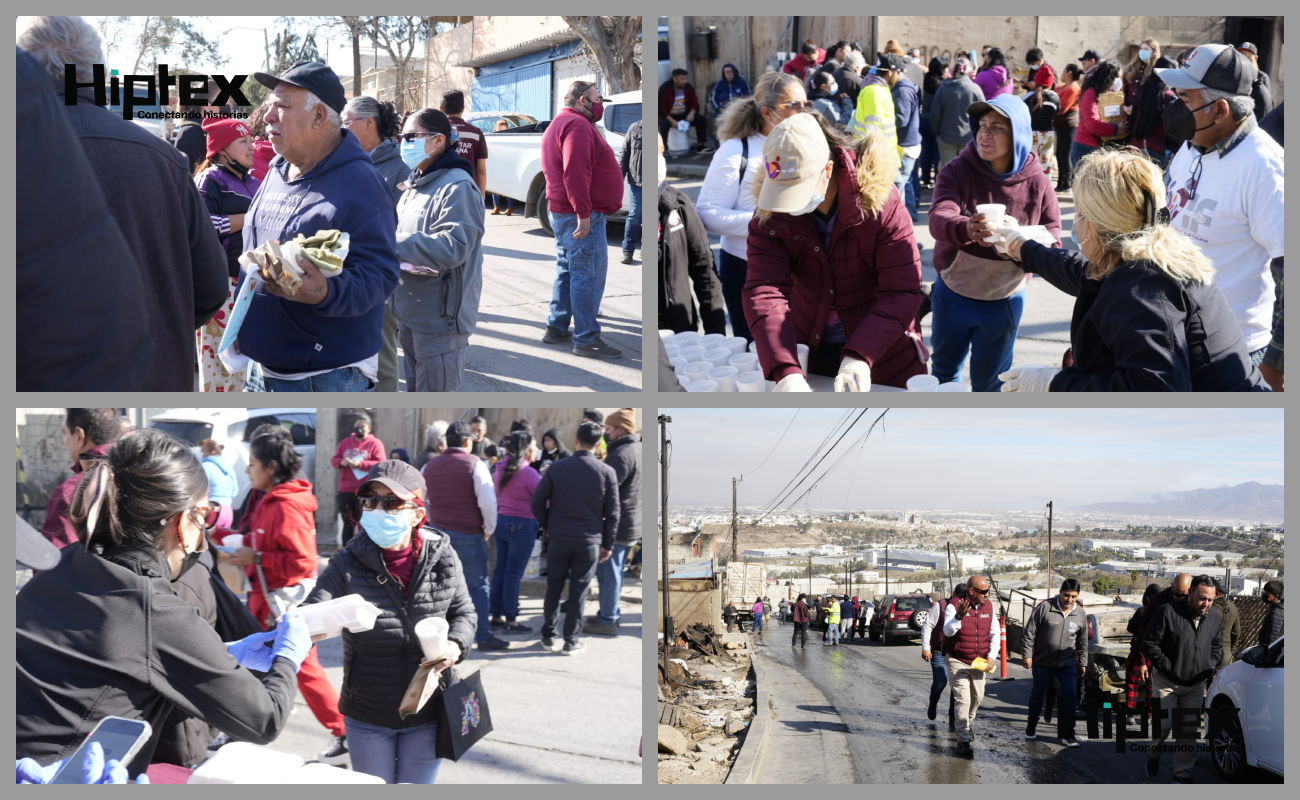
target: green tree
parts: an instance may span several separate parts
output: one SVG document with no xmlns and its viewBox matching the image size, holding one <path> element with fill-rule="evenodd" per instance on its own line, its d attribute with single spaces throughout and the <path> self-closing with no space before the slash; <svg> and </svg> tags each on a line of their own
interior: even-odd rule
<svg viewBox="0 0 1300 800">
<path fill-rule="evenodd" d="M 1112 576 L 1104 575 L 1093 579 L 1092 583 L 1093 591 L 1099 594 L 1105 594 L 1117 588 L 1119 584 Z"/>
<path fill-rule="evenodd" d="M 138 74 L 141 66 L 147 64 L 151 70 L 156 70 L 160 56 L 180 57 L 181 67 L 202 59 L 216 65 L 226 64 L 227 60 L 218 41 L 208 39 L 198 27 L 207 17 L 146 16 L 134 43 L 135 60 L 130 74 Z"/>
</svg>

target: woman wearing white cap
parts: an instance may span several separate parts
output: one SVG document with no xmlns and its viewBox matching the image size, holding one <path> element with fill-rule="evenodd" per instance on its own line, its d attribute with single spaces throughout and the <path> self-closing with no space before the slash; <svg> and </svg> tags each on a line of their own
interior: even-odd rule
<svg viewBox="0 0 1300 800">
<path fill-rule="evenodd" d="M 797 344 L 807 345 L 809 373 L 835 377 L 835 390 L 868 391 L 872 382 L 903 388 L 909 377 L 925 373 L 927 356 L 915 317 L 922 300 L 920 263 L 910 218 L 894 185 L 898 156 L 873 129 L 857 145 L 819 115 L 797 114 L 777 125 L 764 142 L 765 173 L 758 187 L 757 210 L 748 233 L 748 278 L 742 295 L 745 313 L 765 377 L 777 383 L 775 391 L 811 391 L 797 355 Z"/>
</svg>

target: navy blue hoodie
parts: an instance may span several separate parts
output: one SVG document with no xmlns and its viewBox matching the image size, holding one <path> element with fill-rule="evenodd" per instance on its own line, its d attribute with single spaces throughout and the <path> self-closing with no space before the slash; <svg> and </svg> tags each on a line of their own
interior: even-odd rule
<svg viewBox="0 0 1300 800">
<path fill-rule="evenodd" d="M 254 296 L 239 336 L 240 351 L 280 375 L 337 369 L 373 357 L 382 347 L 383 304 L 398 284 L 399 272 L 396 244 L 396 213 L 390 190 L 353 134 L 342 130 L 342 143 L 306 174 L 293 181 L 288 180 L 289 165 L 283 156 L 276 155 L 245 219 L 243 248 L 250 250 L 273 238 L 285 243 L 300 233 L 310 237 L 320 230 L 336 229 L 350 234 L 349 253 L 340 276 L 328 280 L 328 297 L 316 306 L 277 298 L 260 287 Z"/>
</svg>

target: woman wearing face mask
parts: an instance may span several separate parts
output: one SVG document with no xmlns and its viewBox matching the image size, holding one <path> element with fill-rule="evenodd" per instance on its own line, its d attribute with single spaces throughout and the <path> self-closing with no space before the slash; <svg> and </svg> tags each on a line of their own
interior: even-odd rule
<svg viewBox="0 0 1300 800">
<path fill-rule="evenodd" d="M 1138 90 L 1153 72 L 1156 60 L 1160 58 L 1161 52 L 1159 43 L 1153 37 L 1142 41 L 1132 59 L 1124 68 L 1121 76 L 1124 95 L 1124 113 L 1129 122 L 1129 128 L 1134 127 L 1132 117 Z"/>
<path fill-rule="evenodd" d="M 264 425 L 256 430 L 249 445 L 248 474 L 251 489 L 263 493 L 256 507 L 241 521 L 245 545 L 221 560 L 244 569 L 250 584 L 248 603 L 251 613 L 264 628 L 274 625 L 281 615 L 303 600 L 316 582 L 317 558 L 315 514 L 317 503 L 311 483 L 300 477 L 302 463 L 288 431 L 278 426 Z M 348 757 L 345 726 L 338 708 L 338 696 L 313 650 L 302 663 L 297 684 L 316 718 L 333 736 L 318 760 L 329 765 L 346 765 Z M 276 608 L 269 603 L 265 592 L 271 592 Z M 229 531 L 220 531 L 213 537 L 223 539 Z"/>
<path fill-rule="evenodd" d="M 1081 252 L 1047 247 L 1023 239 L 1016 230 L 1006 230 L 1008 251 L 1025 272 L 1034 272 L 1076 299 L 1071 328 L 1072 366 L 1061 369 L 1026 364 L 1002 373 L 1002 391 L 1269 391 L 1260 372 L 1251 362 L 1239 324 L 1213 279 L 1215 269 L 1194 242 L 1169 226 L 1163 175 L 1154 163 L 1132 150 L 1106 150 L 1091 153 L 1077 166 L 1074 191 L 1078 211 L 1073 228 Z"/>
<path fill-rule="evenodd" d="M 572 454 L 562 445 L 562 439 L 559 429 L 550 429 L 544 433 L 541 442 L 541 451 L 532 465 L 535 470 L 541 473 L 556 461 L 570 456 Z"/>
<path fill-rule="evenodd" d="M 261 182 L 249 172 L 254 162 L 253 140 L 248 126 L 244 121 L 235 119 L 207 118 L 201 124 L 207 135 L 207 157 L 197 165 L 194 179 L 227 256 L 231 292 L 226 305 L 198 331 L 200 391 L 227 392 L 243 391 L 245 373 L 230 374 L 217 356 L 216 348 L 221 339 L 233 305 L 233 298 L 240 269 L 238 258 L 243 252 L 242 232 L 244 217 Z"/>
<path fill-rule="evenodd" d="M 752 341 L 741 302 L 741 294 L 747 278 L 747 246 L 748 226 L 754 210 L 753 186 L 762 179 L 764 164 L 762 153 L 764 141 L 771 130 L 785 118 L 810 109 L 811 105 L 798 78 L 783 72 L 765 73 L 755 84 L 753 95 L 733 102 L 716 124 L 720 146 L 713 156 L 699 193 L 696 208 L 706 231 L 721 236 L 717 267 L 721 288 L 733 334 Z M 663 181 L 664 168 L 661 164 L 660 175 Z"/>
<path fill-rule="evenodd" d="M 425 526 L 425 481 L 416 468 L 399 461 L 384 461 L 372 467 L 358 491 L 363 507 L 361 526 L 364 532 L 334 554 L 304 606 L 354 594 L 382 610 L 371 630 L 360 632 L 343 631 L 344 659 L 343 691 L 338 705 L 345 717 L 352 769 L 382 778 L 385 783 L 434 784 L 440 763 L 436 756 L 438 729 L 435 713 L 437 697 L 431 698 L 420 711 L 403 719 L 398 713 L 407 687 L 425 658 L 414 628 L 423 618 L 440 617 L 448 622 L 448 642 L 439 672 L 463 660 L 475 635 L 476 613 L 458 561 L 445 533 Z M 443 686 L 456 680 L 454 669 L 442 676 Z"/>
<path fill-rule="evenodd" d="M 1129 132 L 1127 120 L 1123 118 L 1118 124 L 1106 122 L 1102 117 L 1097 99 L 1100 94 L 1112 91 L 1113 84 L 1120 78 L 1120 63 L 1115 60 L 1106 60 L 1099 63 L 1083 80 L 1079 102 L 1079 121 L 1070 155 L 1072 173 L 1082 158 L 1101 147 L 1104 139 L 1115 137 L 1127 137 Z"/>
<path fill-rule="evenodd" d="M 499 516 L 494 536 L 497 542 L 497 554 L 490 593 L 491 625 L 507 634 L 531 632 L 532 628 L 517 622 L 520 586 L 537 538 L 538 524 L 531 508 L 531 499 L 540 481 L 540 474 L 530 465 L 539 452 L 530 431 L 518 431 L 510 434 L 501 444 L 506 456 L 497 463 L 493 474 L 497 496 Z"/>
<path fill-rule="evenodd" d="M 337 505 L 344 521 L 340 545 L 345 547 L 355 533 L 355 528 L 361 512 L 356 492 L 361 483 L 357 473 L 364 475 L 365 471 L 384 460 L 386 452 L 384 445 L 379 439 L 371 434 L 372 421 L 368 414 L 361 413 L 354 419 L 352 436 L 344 437 L 331 460 L 331 464 L 339 473 L 337 492 Z"/>
<path fill-rule="evenodd" d="M 483 197 L 475 182 L 472 164 L 459 156 L 454 145 L 458 137 L 444 112 L 425 108 L 408 117 L 401 138 L 401 158 L 413 171 L 407 181 L 409 187 L 398 203 L 397 251 L 404 274 L 390 301 L 404 355 L 406 391 L 456 391 L 460 384 L 470 336 L 475 332 L 482 289 L 482 240 L 485 227 Z"/>
<path fill-rule="evenodd" d="M 742 297 L 764 376 L 777 383 L 775 391 L 811 391 L 797 354 L 797 344 L 807 344 L 809 373 L 833 377 L 836 391 L 868 391 L 873 382 L 901 388 L 911 376 L 925 373 L 927 356 L 915 317 L 922 301 L 920 264 L 911 221 L 894 184 L 898 161 L 896 149 L 873 127 L 856 144 L 819 115 L 799 114 L 784 121 L 773 130 L 764 143 L 765 174 L 757 189 L 757 212 L 748 229 L 749 275 Z"/>
<path fill-rule="evenodd" d="M 1158 74 L 1149 74 L 1137 89 L 1133 102 L 1131 118 L 1132 126 L 1131 144 L 1163 169 L 1168 162 L 1168 152 L 1181 146 L 1181 142 L 1171 142 L 1166 133 L 1163 122 L 1164 109 L 1178 100 L 1175 92 L 1162 81 Z M 1176 68 L 1173 61 L 1162 56 L 1153 63 L 1153 69 Z"/>
<path fill-rule="evenodd" d="M 258 633 L 228 646 L 173 589 L 173 583 L 193 566 L 208 546 L 205 531 L 214 526 L 219 510 L 207 501 L 207 479 L 189 444 L 158 431 L 142 429 L 119 441 L 108 454 L 94 458 L 72 502 L 71 516 L 81 542 L 65 547 L 58 566 L 33 577 L 16 596 L 16 755 L 48 764 L 73 752 L 97 720 L 112 715 L 148 721 L 156 733 L 174 707 L 244 741 L 265 745 L 276 739 L 288 718 L 295 694 L 294 675 L 312 647 L 305 620 L 289 614 L 275 633 Z M 133 778 L 149 764 L 156 746 L 156 736 L 126 765 Z"/>
<path fill-rule="evenodd" d="M 816 111 L 841 128 L 845 127 L 852 118 L 854 110 L 848 99 L 846 94 L 842 94 L 832 74 L 826 71 L 819 71 L 812 76 L 813 90 L 807 95 Z"/>
<path fill-rule="evenodd" d="M 707 232 L 689 197 L 666 183 L 666 165 L 663 152 L 663 139 L 659 136 L 658 147 L 659 181 L 657 202 L 658 216 L 658 328 L 677 332 L 702 330 L 706 334 L 726 334 L 726 319 L 722 289 L 713 267 L 713 259 Z"/>
</svg>

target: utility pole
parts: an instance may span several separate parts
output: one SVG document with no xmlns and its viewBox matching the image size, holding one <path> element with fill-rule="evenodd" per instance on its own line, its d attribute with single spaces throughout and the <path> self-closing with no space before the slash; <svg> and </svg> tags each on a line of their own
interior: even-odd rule
<svg viewBox="0 0 1300 800">
<path fill-rule="evenodd" d="M 1047 505 L 1049 513 L 1048 526 L 1047 572 L 1047 583 L 1046 581 L 1047 596 L 1050 597 L 1050 590 L 1052 586 L 1051 579 L 1052 528 L 1053 502 L 1049 501 Z"/>
<path fill-rule="evenodd" d="M 889 559 L 888 554 L 889 546 L 887 540 L 886 547 L 886 556 L 885 565 L 886 571 L 885 590 L 885 594 L 888 595 L 889 591 Z"/>
<path fill-rule="evenodd" d="M 738 532 L 737 509 L 737 484 L 743 481 L 743 474 L 739 479 L 735 478 L 732 479 L 733 487 L 733 508 L 732 531 L 733 543 L 732 560 L 736 559 L 740 552 L 738 548 Z"/>
<path fill-rule="evenodd" d="M 948 568 L 949 596 L 951 596 L 953 591 L 952 574 L 952 559 L 951 544 L 950 540 L 947 544 L 948 564 Z"/>
<path fill-rule="evenodd" d="M 662 563 L 661 582 L 663 601 L 664 625 L 664 655 L 666 667 L 668 649 L 673 639 L 673 621 L 670 609 L 667 547 L 669 531 L 668 518 L 668 488 L 667 479 L 668 465 L 666 425 L 672 421 L 671 416 L 659 415 L 658 420 L 661 430 L 661 447 L 660 451 L 661 471 L 662 552 Z"/>
<path fill-rule="evenodd" d="M 812 596 L 813 592 L 812 588 L 811 555 L 808 555 L 808 568 L 809 590 L 809 595 Z"/>
</svg>

